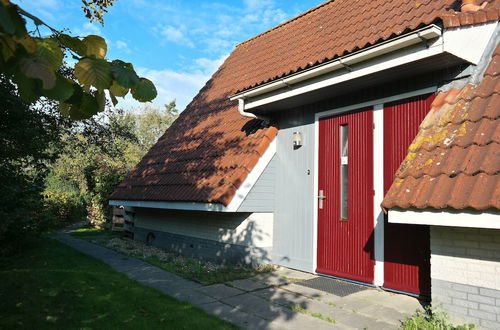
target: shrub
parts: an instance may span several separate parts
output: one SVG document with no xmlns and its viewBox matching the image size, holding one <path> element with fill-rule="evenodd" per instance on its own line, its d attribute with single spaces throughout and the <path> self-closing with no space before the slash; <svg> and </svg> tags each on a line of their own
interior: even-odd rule
<svg viewBox="0 0 500 330">
<path fill-rule="evenodd" d="M 66 225 L 74 223 L 84 219 L 86 214 L 86 203 L 83 197 L 79 193 L 73 192 L 45 192 L 44 197 L 44 208 L 49 218 L 45 229 L 51 229 L 60 228 Z"/>
<path fill-rule="evenodd" d="M 409 318 L 407 318 L 402 322 L 401 329 L 410 330 L 418 330 L 422 329 L 437 330 L 468 330 L 476 327 L 472 324 L 467 324 L 454 326 L 449 320 L 447 313 L 439 308 L 426 307 L 425 312 L 417 311 Z"/>
</svg>

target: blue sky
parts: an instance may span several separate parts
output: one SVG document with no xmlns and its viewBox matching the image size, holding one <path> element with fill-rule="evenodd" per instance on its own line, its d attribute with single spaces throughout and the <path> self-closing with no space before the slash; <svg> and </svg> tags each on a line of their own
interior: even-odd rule
<svg viewBox="0 0 500 330">
<path fill-rule="evenodd" d="M 245 0 L 231 1 L 225 0 L 213 1 L 149 0 L 118 0 L 105 16 L 105 25 L 91 24 L 86 20 L 80 7 L 81 0 L 13 0 L 27 11 L 37 16 L 56 29 L 69 28 L 73 34 L 80 35 L 97 34 L 103 36 L 108 42 L 108 59 L 118 58 L 133 63 L 139 74 L 150 78 L 156 84 L 159 95 L 153 103 L 161 106 L 175 98 L 181 111 L 186 106 L 237 44 L 286 20 L 321 3 L 321 0 Z M 133 108 L 139 104 L 129 98 L 118 103 L 125 108 Z"/>
</svg>

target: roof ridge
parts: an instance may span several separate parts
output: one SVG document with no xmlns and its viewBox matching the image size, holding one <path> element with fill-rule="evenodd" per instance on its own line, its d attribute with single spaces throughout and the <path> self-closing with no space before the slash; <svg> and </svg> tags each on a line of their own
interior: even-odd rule
<svg viewBox="0 0 500 330">
<path fill-rule="evenodd" d="M 422 151 L 430 153 L 435 151 L 437 149 L 445 150 L 449 150 L 455 147 L 464 149 L 468 148 L 472 146 L 482 147 L 486 147 L 492 144 L 500 144 L 500 142 L 498 142 L 493 140 L 489 142 L 484 144 L 479 144 L 476 142 L 472 142 L 464 146 L 463 146 L 456 144 L 451 144 L 446 147 L 442 147 L 442 144 L 437 145 L 433 145 L 431 148 L 427 148 L 420 146 L 419 148 L 412 151 L 408 150 L 408 153 L 413 153 L 415 154 Z M 406 157 L 403 161 L 403 162 L 406 161 Z"/>
<path fill-rule="evenodd" d="M 449 125 L 461 125 L 467 122 L 473 123 L 477 123 L 482 120 L 488 120 L 492 121 L 499 120 L 500 116 L 493 117 L 485 116 L 481 116 L 479 119 L 475 120 L 471 120 L 470 118 L 466 118 L 463 120 L 455 122 L 451 120 L 448 120 L 442 123 L 438 123 L 434 125 L 422 127 L 419 128 L 422 130 L 428 130 L 437 127 L 445 127 Z M 453 106 L 456 104 L 451 104 L 453 105 L 449 105 L 449 106 Z M 492 93 L 490 96 L 493 95 Z"/>
<path fill-rule="evenodd" d="M 472 174 L 467 174 L 464 172 L 445 174 L 447 173 L 440 173 L 434 176 L 428 174 L 424 174 L 419 176 L 413 176 L 409 175 L 404 177 L 398 177 L 397 175 L 396 179 L 402 180 L 406 180 L 411 178 L 417 180 L 417 179 L 426 178 L 434 179 L 437 178 L 444 176 L 449 178 L 452 179 L 456 178 L 461 175 L 472 177 L 472 176 L 476 176 L 480 174 L 483 174 L 489 176 L 495 176 L 499 174 L 500 174 L 500 171 L 496 171 L 490 174 L 484 171 L 485 170 L 480 170 L 478 171 L 477 171 Z"/>
<path fill-rule="evenodd" d="M 250 42 L 277 29 L 282 27 L 307 15 L 327 5 L 336 1 L 338 0 L 328 0 L 304 12 L 277 25 L 269 29 L 250 38 L 236 45 L 236 48 L 242 45 Z"/>
</svg>

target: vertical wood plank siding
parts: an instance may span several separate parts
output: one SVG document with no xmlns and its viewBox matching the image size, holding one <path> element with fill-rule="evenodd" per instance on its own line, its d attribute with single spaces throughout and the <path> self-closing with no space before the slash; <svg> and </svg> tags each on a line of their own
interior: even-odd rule
<svg viewBox="0 0 500 330">
<path fill-rule="evenodd" d="M 430 254 L 429 237 L 429 226 L 388 223 L 386 215 L 385 226 L 385 260 L 384 265 L 385 279 L 384 286 L 388 288 L 417 294 L 430 295 L 430 267 L 429 258 Z M 394 175 L 407 153 L 407 149 L 417 133 L 420 124 L 430 109 L 430 105 L 435 97 L 431 94 L 387 104 L 384 109 L 384 195 L 388 191 L 394 179 Z"/>
<path fill-rule="evenodd" d="M 373 284 L 374 268 L 373 246 L 374 248 L 373 200 L 373 109 L 363 109 L 363 110 L 345 115 L 320 120 L 319 161 L 319 190 L 323 190 L 327 196 L 323 208 L 318 210 L 318 241 L 317 272 Z M 341 220 L 340 207 L 341 196 L 340 155 L 340 125 L 348 125 L 348 220 Z"/>
</svg>

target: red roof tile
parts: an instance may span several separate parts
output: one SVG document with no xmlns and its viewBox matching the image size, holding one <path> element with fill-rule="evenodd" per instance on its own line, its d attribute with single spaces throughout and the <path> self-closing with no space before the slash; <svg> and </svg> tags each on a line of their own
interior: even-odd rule
<svg viewBox="0 0 500 330">
<path fill-rule="evenodd" d="M 460 90 L 451 90 L 446 93 L 440 93 L 433 102 L 431 110 L 420 126 L 420 131 L 409 148 L 407 156 L 396 173 L 396 178 L 384 199 L 382 206 L 387 209 L 394 208 L 432 208 L 439 209 L 448 208 L 459 209 L 470 208 L 481 210 L 495 208 L 500 210 L 500 90 L 498 80 L 500 65 L 500 45 L 495 51 L 481 83 L 476 87 L 469 85 Z"/>
<path fill-rule="evenodd" d="M 261 127 L 261 122 L 242 117 L 237 110 L 237 103 L 227 99 L 239 90 L 254 86 L 326 61 L 429 24 L 442 21 L 446 27 L 498 19 L 498 0 L 488 5 L 483 13 L 470 14 L 473 18 L 463 18 L 454 11 L 455 0 L 401 0 L 397 1 L 349 0 L 336 0 L 326 2 L 276 27 L 238 45 L 232 53 L 173 124 L 109 198 L 117 200 L 186 201 L 213 202 L 228 204 L 241 184 L 276 134 L 278 129 L 271 127 Z M 495 110 L 490 110 L 492 116 Z"/>
</svg>

